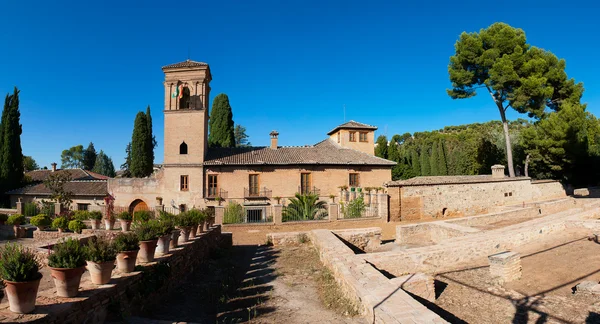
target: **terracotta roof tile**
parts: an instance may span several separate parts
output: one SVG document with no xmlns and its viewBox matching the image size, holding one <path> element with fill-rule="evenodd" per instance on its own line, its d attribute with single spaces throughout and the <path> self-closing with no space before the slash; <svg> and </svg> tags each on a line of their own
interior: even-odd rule
<svg viewBox="0 0 600 324">
<path fill-rule="evenodd" d="M 338 126 L 326 134 L 330 135 L 336 132 L 337 130 L 342 129 L 360 129 L 373 130 L 377 130 L 377 126 L 367 125 L 369 124 L 360 123 L 352 120 L 350 121 L 342 124 Z"/>
<path fill-rule="evenodd" d="M 296 165 L 301 164 L 308 165 L 312 164 L 331 165 L 371 165 L 392 166 L 397 163 L 355 150 L 341 147 L 329 139 L 327 139 L 313 146 L 295 147 L 280 147 L 273 149 L 266 147 L 236 148 L 212 148 L 208 150 L 207 158 L 204 164 L 207 165 Z"/>
<path fill-rule="evenodd" d="M 165 69 L 180 68 L 191 67 L 208 66 L 208 64 L 207 63 L 194 61 L 187 59 L 189 60 L 168 65 L 162 67 L 163 71 Z"/>
<path fill-rule="evenodd" d="M 526 177 L 516 177 L 512 178 L 508 177 L 500 178 L 494 178 L 490 175 L 462 175 L 458 176 L 423 176 L 415 177 L 405 180 L 400 180 L 388 182 L 384 185 L 387 187 L 417 186 L 430 185 L 440 185 L 461 184 L 474 183 L 495 182 L 512 181 L 529 180 L 532 178 Z"/>
<path fill-rule="evenodd" d="M 72 180 L 105 180 L 109 178 L 109 177 L 93 172 L 80 169 L 60 169 L 55 172 L 58 173 L 69 173 Z M 41 182 L 45 180 L 54 172 L 51 170 L 37 170 L 26 172 L 26 175 L 34 182 Z"/>
<path fill-rule="evenodd" d="M 72 181 L 65 184 L 65 190 L 70 191 L 76 196 L 107 196 L 107 180 L 93 180 L 91 181 Z M 50 195 L 51 191 L 41 182 L 7 192 L 7 194 L 16 195 Z"/>
</svg>

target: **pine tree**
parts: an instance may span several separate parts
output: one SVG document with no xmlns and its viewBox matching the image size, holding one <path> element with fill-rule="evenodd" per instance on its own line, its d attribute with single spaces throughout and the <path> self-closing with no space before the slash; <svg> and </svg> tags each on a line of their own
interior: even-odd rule
<svg viewBox="0 0 600 324">
<path fill-rule="evenodd" d="M 437 142 L 434 142 L 432 147 L 430 159 L 430 173 L 432 176 L 436 176 L 440 175 L 438 170 L 439 156 L 438 146 Z"/>
<path fill-rule="evenodd" d="M 90 143 L 83 153 L 83 168 L 86 170 L 90 170 L 94 169 L 94 165 L 96 161 L 97 154 L 94 146 L 92 142 L 90 142 Z"/>
<path fill-rule="evenodd" d="M 115 176 L 115 172 L 113 163 L 111 158 L 110 158 L 101 150 L 97 155 L 94 168 L 92 171 L 106 176 L 113 177 Z"/>
<path fill-rule="evenodd" d="M 424 145 L 421 149 L 420 156 L 421 176 L 431 176 L 430 165 L 429 159 L 430 161 L 430 156 L 429 149 L 425 146 Z"/>
<path fill-rule="evenodd" d="M 232 111 L 227 94 L 218 94 L 214 99 L 209 121 L 209 127 L 210 131 L 208 141 L 209 147 L 235 147 L 234 124 Z"/>
<path fill-rule="evenodd" d="M 388 144 L 387 137 L 384 135 L 380 135 L 377 139 L 376 144 L 377 142 L 377 146 L 375 148 L 375 155 L 378 157 L 386 159 L 388 158 Z"/>
<path fill-rule="evenodd" d="M 445 148 L 443 139 L 440 139 L 438 143 L 438 163 L 437 168 L 439 175 L 443 176 L 448 175 L 448 170 L 447 165 Z"/>
<path fill-rule="evenodd" d="M 1 162 L 0 167 L 0 183 L 2 183 L 2 192 L 17 188 L 23 183 L 24 173 L 23 157 L 20 138 L 22 131 L 22 127 L 20 123 L 19 100 L 19 91 L 15 86 L 14 92 L 6 101 L 2 117 L 2 147 L 0 147 Z"/>
<path fill-rule="evenodd" d="M 147 117 L 145 113 L 139 111 L 135 119 L 131 145 L 131 159 L 130 172 L 133 177 L 146 177 L 152 174 L 153 170 L 153 164 L 148 153 L 151 149 L 151 144 L 148 140 L 149 134 Z"/>
<path fill-rule="evenodd" d="M 154 153 L 154 149 L 157 145 L 155 137 L 153 134 L 153 130 L 152 119 L 151 115 L 150 106 L 148 106 L 146 110 L 146 115 L 148 127 L 148 138 L 150 150 L 147 152 L 148 158 L 153 165 L 154 163 L 155 157 Z"/>
</svg>

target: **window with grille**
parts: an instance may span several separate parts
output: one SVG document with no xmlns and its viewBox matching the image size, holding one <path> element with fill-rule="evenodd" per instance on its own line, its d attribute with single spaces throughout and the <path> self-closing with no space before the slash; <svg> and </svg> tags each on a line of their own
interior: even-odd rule
<svg viewBox="0 0 600 324">
<path fill-rule="evenodd" d="M 302 194 L 306 194 L 310 193 L 311 183 L 311 174 L 309 173 L 302 173 L 301 176 L 301 192 Z"/>
<path fill-rule="evenodd" d="M 84 204 L 78 203 L 77 206 L 77 210 L 83 211 L 87 211 L 89 207 L 90 204 Z"/>
<path fill-rule="evenodd" d="M 257 174 L 250 174 L 249 177 L 249 191 L 250 195 L 255 196 L 259 195 L 259 175 Z"/>
<path fill-rule="evenodd" d="M 367 139 L 367 133 L 365 132 L 360 132 L 359 135 L 359 141 L 361 142 L 365 142 L 369 141 Z"/>
<path fill-rule="evenodd" d="M 349 178 L 349 186 L 352 187 L 358 187 L 360 186 L 359 179 L 359 174 L 357 173 L 350 173 Z"/>
<path fill-rule="evenodd" d="M 218 179 L 217 175 L 213 174 L 209 174 L 208 177 L 208 196 L 210 197 L 214 197 L 218 196 Z"/>
<path fill-rule="evenodd" d="M 181 175 L 180 180 L 180 190 L 183 191 L 188 191 L 189 189 L 189 176 L 187 175 Z"/>
<path fill-rule="evenodd" d="M 350 132 L 349 135 L 349 141 L 352 142 L 356 142 L 356 132 Z"/>
</svg>

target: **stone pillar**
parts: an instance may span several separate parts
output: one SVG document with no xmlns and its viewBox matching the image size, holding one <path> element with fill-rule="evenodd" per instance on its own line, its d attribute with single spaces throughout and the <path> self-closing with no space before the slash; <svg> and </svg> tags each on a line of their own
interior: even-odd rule
<svg viewBox="0 0 600 324">
<path fill-rule="evenodd" d="M 161 204 L 162 205 L 156 205 L 155 208 L 155 217 L 158 218 L 160 217 L 160 213 L 165 211 L 165 206 Z"/>
<path fill-rule="evenodd" d="M 503 165 L 496 164 L 491 167 L 492 171 L 492 178 L 504 178 L 505 176 L 504 172 L 505 168 Z"/>
<path fill-rule="evenodd" d="M 388 196 L 386 193 L 376 194 L 377 198 L 377 208 L 378 216 L 387 222 L 388 221 L 389 209 L 388 200 Z"/>
<path fill-rule="evenodd" d="M 15 213 L 23 215 L 24 212 L 23 207 L 23 203 L 21 198 L 18 198 L 18 202 L 17 200 L 16 205 L 17 212 Z"/>
<path fill-rule="evenodd" d="M 339 212 L 339 205 L 334 203 L 330 203 L 328 207 L 329 222 L 330 221 L 336 221 L 338 220 Z"/>
<path fill-rule="evenodd" d="M 489 264 L 490 262 L 490 273 L 492 277 L 499 277 L 501 282 L 510 282 L 521 278 L 522 269 L 521 265 L 520 254 L 516 252 L 507 251 L 488 256 Z"/>
<path fill-rule="evenodd" d="M 355 195 L 357 195 L 356 191 L 351 191 L 350 194 L 350 201 L 351 201 L 355 200 L 357 196 Z"/>
<path fill-rule="evenodd" d="M 61 213 L 61 205 L 59 203 L 55 203 L 54 205 L 55 209 L 54 207 L 55 213 L 56 215 L 60 215 Z"/>
<path fill-rule="evenodd" d="M 283 206 L 280 204 L 275 204 L 277 205 L 273 205 L 273 223 L 277 225 L 282 224 L 282 212 Z"/>
<path fill-rule="evenodd" d="M 224 207 L 222 206 L 215 206 L 215 224 L 218 225 L 222 225 L 223 223 L 224 211 Z"/>
</svg>

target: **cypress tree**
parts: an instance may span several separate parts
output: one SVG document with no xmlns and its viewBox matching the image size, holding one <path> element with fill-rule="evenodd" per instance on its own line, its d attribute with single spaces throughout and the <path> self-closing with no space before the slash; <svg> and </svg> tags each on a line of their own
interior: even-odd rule
<svg viewBox="0 0 600 324">
<path fill-rule="evenodd" d="M 149 134 L 147 116 L 142 112 L 138 112 L 135 119 L 131 145 L 131 159 L 130 172 L 133 177 L 146 177 L 152 174 L 153 170 L 153 164 L 148 153 L 151 148 L 151 144 L 148 140 Z"/>
<path fill-rule="evenodd" d="M 438 162 L 439 158 L 438 146 L 437 142 L 434 142 L 432 146 L 431 154 L 430 159 L 430 175 L 435 176 L 439 175 L 438 165 L 439 161 Z"/>
<path fill-rule="evenodd" d="M 96 161 L 97 154 L 94 146 L 92 142 L 90 142 L 90 143 L 86 149 L 83 153 L 83 168 L 86 170 L 90 170 L 94 169 L 94 165 Z"/>
<path fill-rule="evenodd" d="M 410 151 L 410 155 L 412 170 L 413 176 L 418 176 L 422 175 L 421 172 L 421 168 L 419 158 L 417 151 L 413 148 L 411 148 Z"/>
<path fill-rule="evenodd" d="M 22 131 L 22 127 L 20 123 L 19 100 L 19 91 L 15 86 L 13 95 L 7 101 L 8 105 L 5 105 L 2 121 L 2 135 L 3 137 L 1 151 L 0 182 L 3 183 L 2 192 L 19 187 L 22 183 L 24 176 L 24 172 L 23 157 L 20 138 Z"/>
<path fill-rule="evenodd" d="M 376 144 L 377 142 L 377 146 L 375 148 L 375 155 L 378 157 L 386 159 L 388 158 L 388 144 L 387 137 L 384 135 L 380 135 L 377 139 Z"/>
<path fill-rule="evenodd" d="M 209 121 L 209 127 L 210 131 L 208 139 L 208 143 L 210 147 L 235 147 L 235 143 L 234 126 L 232 110 L 229 101 L 228 96 L 223 93 L 216 96 L 213 102 L 212 108 Z"/>
<path fill-rule="evenodd" d="M 154 154 L 154 149 L 157 145 L 153 131 L 152 119 L 151 115 L 150 106 L 147 106 L 146 113 L 147 122 L 148 126 L 148 136 L 147 140 L 149 141 L 149 150 L 147 153 L 148 158 L 151 162 L 153 165 L 155 157 Z"/>
<path fill-rule="evenodd" d="M 96 159 L 94 168 L 92 171 L 106 176 L 113 177 L 115 176 L 115 172 L 113 163 L 111 158 L 110 158 L 101 150 L 97 155 L 97 159 Z"/>
<path fill-rule="evenodd" d="M 441 138 L 438 143 L 438 165 L 437 167 L 439 175 L 448 175 L 448 171 L 446 158 L 446 154 L 444 146 L 444 142 Z"/>
<path fill-rule="evenodd" d="M 387 155 L 388 153 L 388 159 L 399 163 L 402 158 L 402 156 L 400 150 L 400 144 L 399 142 L 401 139 L 399 135 L 394 135 L 391 139 L 389 145 Z"/>
<path fill-rule="evenodd" d="M 431 176 L 430 163 L 429 149 L 425 146 L 424 145 L 421 149 L 420 160 L 421 172 L 421 176 Z"/>
</svg>

